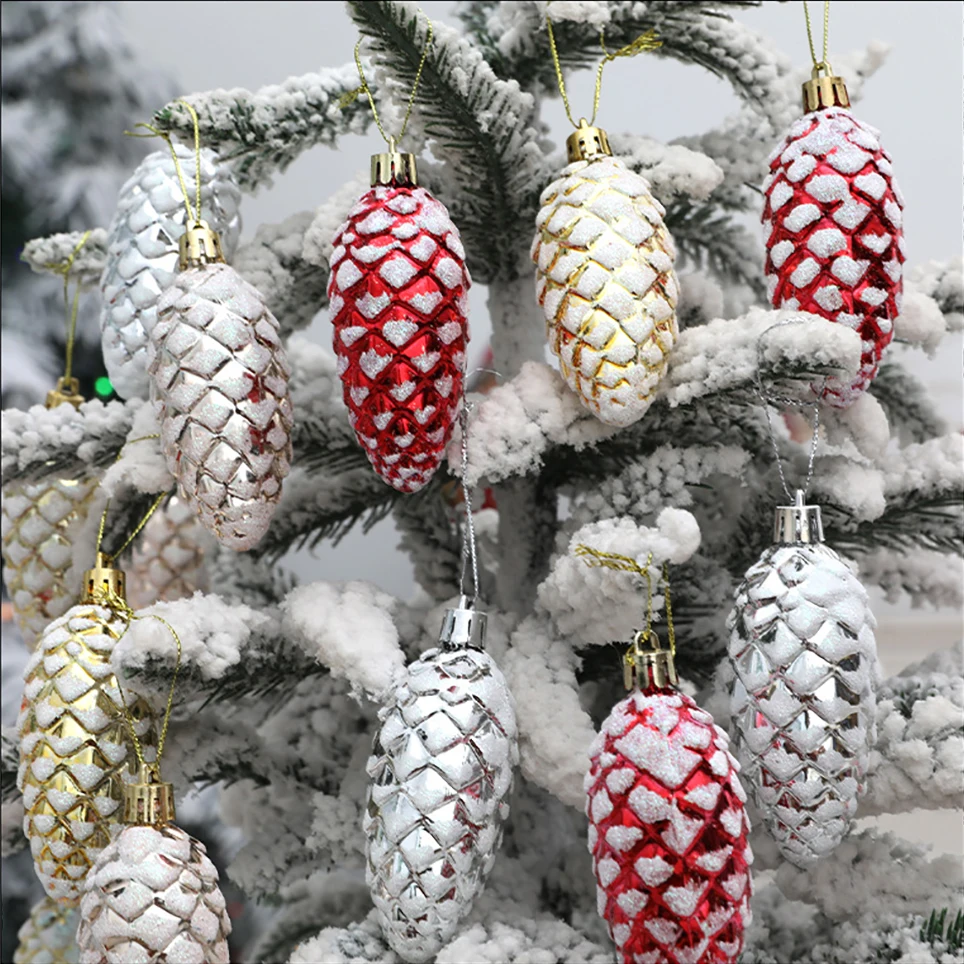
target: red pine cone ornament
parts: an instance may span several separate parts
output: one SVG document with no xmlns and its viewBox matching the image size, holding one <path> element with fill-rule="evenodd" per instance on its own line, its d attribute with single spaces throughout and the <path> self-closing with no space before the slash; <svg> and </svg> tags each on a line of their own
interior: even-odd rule
<svg viewBox="0 0 964 964">
<path fill-rule="evenodd" d="M 625 964 L 721 964 L 738 961 L 750 916 L 752 852 L 748 842 L 749 823 L 743 806 L 746 797 L 738 777 L 739 765 L 728 751 L 728 738 L 708 714 L 654 673 L 641 691 L 636 691 L 615 706 L 592 747 L 590 769 L 586 779 L 589 846 L 598 886 L 598 908 Z"/>
<path fill-rule="evenodd" d="M 893 338 L 893 323 L 900 310 L 902 291 L 902 266 L 905 259 L 902 225 L 903 198 L 894 178 L 890 156 L 880 145 L 878 130 L 852 117 L 844 83 L 838 78 L 816 76 L 804 86 L 804 105 L 810 112 L 795 122 L 770 158 L 770 171 L 763 185 L 766 198 L 763 214 L 769 299 L 773 307 L 807 311 L 857 330 L 862 340 L 861 365 L 855 380 L 828 378 L 823 398 L 834 407 L 847 408 L 865 391 L 877 373 L 883 351 Z"/>
<path fill-rule="evenodd" d="M 415 492 L 428 483 L 440 464 L 462 402 L 467 334 L 467 297 L 470 281 L 460 236 L 444 205 L 416 183 L 414 156 L 394 152 L 373 157 L 373 188 L 357 202 L 334 238 L 328 291 L 336 352 L 350 422 L 376 473 L 400 492 Z"/>
</svg>

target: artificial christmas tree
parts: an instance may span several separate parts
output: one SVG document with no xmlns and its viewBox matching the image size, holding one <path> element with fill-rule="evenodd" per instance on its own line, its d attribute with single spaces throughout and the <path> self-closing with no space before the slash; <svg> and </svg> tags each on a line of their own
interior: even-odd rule
<svg viewBox="0 0 964 964">
<path fill-rule="evenodd" d="M 457 224 L 473 280 L 487 292 L 494 368 L 503 378 L 470 413 L 465 473 L 455 452 L 418 494 L 401 493 L 375 476 L 348 419 L 335 356 L 300 333 L 326 299 L 332 236 L 364 189 L 351 185 L 240 246 L 234 263 L 275 315 L 291 368 L 290 395 L 295 412 L 292 471 L 263 539 L 244 554 L 219 551 L 211 558 L 209 591 L 158 609 L 185 638 L 183 712 L 172 721 L 167 769 L 178 784 L 221 783 L 220 810 L 245 838 L 226 873 L 252 898 L 278 909 L 244 960 L 397 962 L 366 884 L 364 809 L 377 712 L 433 640 L 440 616 L 456 595 L 460 542 L 442 493 L 449 475 L 470 489 L 491 488 L 494 504 L 475 513 L 489 625 L 487 644 L 516 703 L 519 761 L 502 848 L 470 912 L 435 954 L 436 961 L 613 961 L 585 848 L 583 779 L 597 730 L 621 695 L 609 645 L 638 626 L 639 598 L 626 575 L 600 575 L 571 556 L 576 544 L 676 567 L 674 613 L 687 641 L 676 659 L 681 691 L 726 723 L 726 618 L 737 583 L 769 544 L 766 517 L 778 478 L 756 394 L 757 379 L 778 383 L 781 396 L 807 401 L 822 378 L 856 379 L 864 347 L 857 331 L 816 315 L 764 304 L 762 250 L 740 219 L 763 208 L 754 184 L 774 143 L 799 114 L 799 79 L 765 41 L 739 23 L 738 4 L 464 4 L 460 30 L 436 23 L 407 137 L 422 159 L 418 176 Z M 556 82 L 544 25 L 553 16 L 561 65 L 572 70 L 598 61 L 600 25 L 612 50 L 655 28 L 662 43 L 657 56 L 703 65 L 730 82 L 743 101 L 740 113 L 702 137 L 667 145 L 609 126 L 612 155 L 648 182 L 675 242 L 680 286 L 679 335 L 646 416 L 621 430 L 594 417 L 545 358 L 545 320 L 536 303 L 530 245 L 542 191 L 564 164 L 545 127 Z M 824 409 L 813 477 L 832 546 L 859 566 L 861 583 L 922 603 L 961 604 L 961 438 L 941 425 L 923 387 L 893 358 L 846 412 Z M 784 860 L 750 807 L 757 886 L 741 964 L 947 960 L 949 935 L 924 921 L 959 898 L 960 866 L 874 827 L 852 828 L 834 850 L 806 869 Z M 958 807 L 962 695 L 960 656 L 942 653 L 881 682 L 860 815 Z M 243 193 L 258 189 L 309 148 L 364 130 L 371 108 L 343 98 L 358 82 L 350 64 L 251 92 L 237 89 L 193 95 L 203 143 L 226 159 Z M 69 473 L 110 463 L 127 437 L 152 432 L 135 399 L 100 413 L 5 412 L 2 457 L 5 480 L 37 479 L 50 461 Z M 407 602 L 360 581 L 291 583 L 275 566 L 286 552 L 391 517 L 402 530 L 422 591 Z M 413 3 L 365 0 L 348 4 L 386 99 L 411 90 L 426 41 L 427 23 Z M 933 349 L 961 314 L 961 272 L 954 262 L 908 271 L 894 338 Z M 114 649 L 113 664 L 136 692 L 159 699 L 172 672 L 169 638 L 140 620 Z M 173 487 L 154 441 L 127 448 L 110 482 L 117 511 L 139 519 L 144 502 Z M 155 114 L 154 125 L 191 144 L 195 130 L 190 111 L 174 101 Z M 780 427 L 778 445 L 788 465 L 806 466 L 804 446 Z M 69 243 L 50 237 L 26 252 L 38 268 Z M 880 61 L 874 51 L 851 58 L 846 76 L 864 80 Z"/>
</svg>

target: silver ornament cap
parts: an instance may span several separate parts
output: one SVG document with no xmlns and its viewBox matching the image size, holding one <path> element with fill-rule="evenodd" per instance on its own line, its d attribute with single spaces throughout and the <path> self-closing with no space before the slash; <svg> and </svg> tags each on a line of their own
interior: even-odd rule
<svg viewBox="0 0 964 964">
<path fill-rule="evenodd" d="M 474 609 L 475 600 L 461 593 L 457 608 L 446 610 L 439 635 L 439 645 L 441 649 L 449 651 L 459 649 L 469 648 L 483 650 L 484 646 L 487 621 L 487 615 Z"/>
<path fill-rule="evenodd" d="M 776 507 L 774 525 L 774 542 L 778 544 L 815 544 L 824 542 L 824 537 L 820 506 L 805 504 L 805 493 L 798 489 L 795 493 L 794 505 Z"/>
</svg>

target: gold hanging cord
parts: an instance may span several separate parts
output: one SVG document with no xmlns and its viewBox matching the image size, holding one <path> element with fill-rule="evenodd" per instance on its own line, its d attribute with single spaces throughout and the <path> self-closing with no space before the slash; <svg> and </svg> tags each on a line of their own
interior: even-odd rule
<svg viewBox="0 0 964 964">
<path fill-rule="evenodd" d="M 354 49 L 354 59 L 361 82 L 360 86 L 342 95 L 337 104 L 340 110 L 354 101 L 363 92 L 368 98 L 377 129 L 389 147 L 390 152 L 394 152 L 396 143 L 403 138 L 413 110 L 423 70 L 433 38 L 433 26 L 431 20 L 426 17 L 427 29 L 425 42 L 401 127 L 396 136 L 387 134 L 382 124 L 373 95 L 366 79 L 360 56 L 360 49 L 364 38 L 359 37 Z"/>
<path fill-rule="evenodd" d="M 817 60 L 812 33 L 812 29 L 807 0 L 803 0 L 806 27 L 808 42 L 814 69 L 818 71 L 823 68 L 829 74 L 831 70 L 828 61 L 829 23 L 830 0 L 825 0 L 824 4 L 822 56 L 820 60 Z"/>
<path fill-rule="evenodd" d="M 574 551 L 591 567 L 601 567 L 617 571 L 630 572 L 643 577 L 647 585 L 646 619 L 644 629 L 634 634 L 633 642 L 623 657 L 624 681 L 626 689 L 632 689 L 640 679 L 659 687 L 677 683 L 674 661 L 676 648 L 675 626 L 673 621 L 668 564 L 663 565 L 662 576 L 666 606 L 666 616 L 669 651 L 662 650 L 659 638 L 653 628 L 653 585 L 651 572 L 652 552 L 648 555 L 645 566 L 640 566 L 633 558 L 613 553 L 602 552 L 586 545 L 578 545 Z M 643 649 L 643 643 L 652 647 L 648 650 Z"/>
<path fill-rule="evenodd" d="M 611 52 L 606 48 L 603 29 L 599 35 L 600 43 L 604 56 L 597 66 L 592 115 L 588 121 L 589 127 L 594 125 L 600 102 L 603 71 L 607 64 L 618 58 L 634 56 L 640 52 L 659 48 L 662 44 L 655 29 L 650 29 L 633 40 L 630 44 Z M 550 47 L 559 89 L 567 117 L 574 127 L 586 126 L 584 118 L 580 124 L 573 118 L 563 75 L 551 19 L 547 11 L 546 22 Z"/>
</svg>

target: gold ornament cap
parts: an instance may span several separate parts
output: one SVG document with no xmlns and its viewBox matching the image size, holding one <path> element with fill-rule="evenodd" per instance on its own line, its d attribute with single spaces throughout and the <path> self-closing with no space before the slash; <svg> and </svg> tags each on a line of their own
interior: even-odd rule
<svg viewBox="0 0 964 964">
<path fill-rule="evenodd" d="M 117 597 L 122 600 L 126 600 L 126 577 L 123 571 L 113 566 L 110 557 L 103 553 L 97 552 L 94 567 L 84 572 L 81 601 L 87 603 L 102 603 L 106 597 Z"/>
<path fill-rule="evenodd" d="M 179 270 L 184 270 L 214 263 L 225 263 L 220 236 L 204 219 L 189 223 L 185 232 L 179 240 Z"/>
<path fill-rule="evenodd" d="M 589 160 L 601 156 L 611 156 L 612 152 L 608 140 L 608 135 L 604 129 L 589 125 L 585 118 L 581 118 L 579 127 L 567 138 L 566 143 L 568 162 L 572 163 L 582 160 Z"/>
<path fill-rule="evenodd" d="M 123 823 L 128 824 L 150 826 L 172 823 L 176 815 L 173 785 L 162 780 L 156 763 L 140 763 L 136 782 L 123 785 Z"/>
<path fill-rule="evenodd" d="M 831 66 L 825 63 L 813 66 L 811 79 L 802 85 L 803 108 L 805 113 L 837 106 L 845 108 L 850 108 L 849 95 L 844 81 L 841 77 L 833 75 Z M 820 70 L 826 70 L 825 74 L 821 76 Z"/>
<path fill-rule="evenodd" d="M 627 691 L 636 688 L 645 689 L 649 687 L 664 688 L 677 685 L 678 680 L 673 653 L 669 650 L 662 648 L 659 638 L 655 632 L 638 631 L 634 637 L 632 648 L 624 657 L 624 681 Z M 646 643 L 651 647 L 647 649 L 643 648 Z"/>
<path fill-rule="evenodd" d="M 71 404 L 76 410 L 85 400 L 80 393 L 79 379 L 71 377 L 60 377 L 55 388 L 49 391 L 47 395 L 45 405 L 47 409 L 52 409 L 64 404 Z"/>
<path fill-rule="evenodd" d="M 379 185 L 418 186 L 416 156 L 410 153 L 397 151 L 394 137 L 390 137 L 388 145 L 388 151 L 371 155 L 371 183 L 373 187 Z"/>
<path fill-rule="evenodd" d="M 774 526 L 774 541 L 779 544 L 802 544 L 823 543 L 824 537 L 820 507 L 816 505 L 805 505 L 803 490 L 797 489 L 794 504 L 790 506 L 778 506 L 775 511 Z"/>
</svg>

